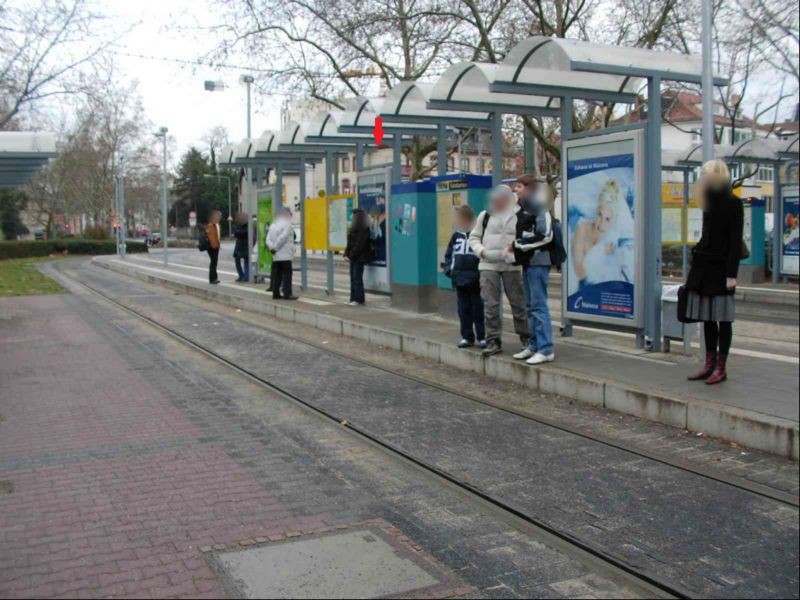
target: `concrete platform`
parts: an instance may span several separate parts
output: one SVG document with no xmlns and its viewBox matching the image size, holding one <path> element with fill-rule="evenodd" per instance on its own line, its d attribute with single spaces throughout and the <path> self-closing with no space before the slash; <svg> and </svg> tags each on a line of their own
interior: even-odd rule
<svg viewBox="0 0 800 600">
<path fill-rule="evenodd" d="M 557 341 L 558 362 L 539 368 L 531 368 L 503 355 L 484 360 L 476 350 L 465 351 L 454 348 L 456 325 L 451 321 L 433 316 L 412 315 L 383 306 L 351 307 L 321 295 L 308 295 L 298 302 L 275 302 L 259 287 L 225 282 L 211 287 L 197 271 L 176 266 L 167 270 L 130 258 L 123 261 L 112 257 L 94 258 L 96 265 L 178 291 L 266 315 L 313 326 L 323 330 L 368 341 L 373 344 L 421 356 L 452 366 L 520 384 L 532 389 L 602 406 L 639 417 L 707 434 L 747 446 L 798 459 L 798 369 L 796 360 L 771 360 L 750 356 L 734 356 L 731 360 L 732 377 L 727 383 L 714 387 L 686 381 L 685 376 L 695 363 L 676 354 L 648 354 L 635 351 L 621 343 L 602 342 L 602 347 L 597 347 L 580 338 Z"/>
</svg>

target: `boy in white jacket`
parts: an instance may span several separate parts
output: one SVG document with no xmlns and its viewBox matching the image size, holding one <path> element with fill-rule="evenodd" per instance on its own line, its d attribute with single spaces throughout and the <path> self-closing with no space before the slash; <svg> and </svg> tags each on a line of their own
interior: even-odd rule
<svg viewBox="0 0 800 600">
<path fill-rule="evenodd" d="M 273 276 L 272 287 L 273 299 L 282 299 L 293 300 L 298 298 L 292 294 L 292 261 L 294 254 L 294 231 L 291 221 L 291 212 L 288 208 L 282 207 L 276 219 L 267 232 L 266 241 L 267 248 L 273 254 Z"/>
<path fill-rule="evenodd" d="M 518 209 L 513 191 L 507 185 L 498 185 L 490 192 L 490 209 L 479 214 L 476 224 L 469 237 L 470 245 L 480 260 L 479 266 L 481 291 L 484 307 L 487 346 L 483 351 L 484 356 L 490 356 L 502 352 L 502 323 L 500 309 L 501 296 L 503 289 L 511 306 L 515 330 L 525 348 L 528 344 L 529 333 L 521 275 L 521 267 L 514 264 L 513 244 L 516 238 L 517 213 Z"/>
</svg>

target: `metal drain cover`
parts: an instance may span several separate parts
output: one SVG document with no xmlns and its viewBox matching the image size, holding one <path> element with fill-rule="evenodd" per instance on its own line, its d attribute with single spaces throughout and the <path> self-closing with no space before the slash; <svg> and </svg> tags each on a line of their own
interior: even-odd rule
<svg viewBox="0 0 800 600">
<path fill-rule="evenodd" d="M 371 527 L 340 532 L 327 535 L 303 537 L 283 542 L 216 554 L 215 558 L 217 569 L 222 575 L 224 584 L 234 597 L 257 598 L 370 598 L 403 595 L 443 583 L 439 573 L 411 551 L 378 528 Z"/>
</svg>

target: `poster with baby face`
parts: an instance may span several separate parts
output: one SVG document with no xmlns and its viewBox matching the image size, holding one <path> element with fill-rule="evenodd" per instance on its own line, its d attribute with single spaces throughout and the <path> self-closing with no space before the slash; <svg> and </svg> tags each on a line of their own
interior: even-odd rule
<svg viewBox="0 0 800 600">
<path fill-rule="evenodd" d="M 637 316 L 637 258 L 639 247 L 636 222 L 637 214 L 637 173 L 636 138 L 631 137 L 612 141 L 584 143 L 566 148 L 566 182 L 565 243 L 568 255 L 566 266 L 566 310 L 579 318 L 616 322 L 633 322 Z"/>
</svg>

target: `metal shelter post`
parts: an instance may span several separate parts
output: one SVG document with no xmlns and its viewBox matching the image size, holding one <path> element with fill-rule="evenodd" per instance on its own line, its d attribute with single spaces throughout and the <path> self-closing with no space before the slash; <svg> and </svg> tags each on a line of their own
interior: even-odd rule
<svg viewBox="0 0 800 600">
<path fill-rule="evenodd" d="M 247 184 L 246 191 L 246 197 L 248 221 L 248 263 L 249 271 L 248 275 L 249 283 L 254 283 L 256 278 L 256 273 L 258 266 L 258 252 L 256 252 L 256 257 L 253 261 L 253 247 L 254 243 L 258 238 L 257 234 L 254 239 L 253 223 L 254 213 L 254 188 L 252 180 L 252 168 L 245 168 L 245 179 Z"/>
<path fill-rule="evenodd" d="M 164 267 L 168 267 L 168 218 L 167 195 L 167 145 L 166 128 L 162 128 L 161 132 L 162 136 L 162 163 L 161 186 L 161 227 L 163 262 Z"/>
<path fill-rule="evenodd" d="M 306 162 L 305 158 L 301 156 L 298 162 L 300 209 L 301 241 L 301 290 L 306 292 L 308 285 L 308 271 L 306 242 L 306 219 L 305 202 L 307 194 L 306 189 Z"/>
<path fill-rule="evenodd" d="M 782 230 L 782 208 L 780 167 L 780 163 L 774 163 L 773 168 L 773 179 L 774 183 L 773 198 L 773 233 L 772 250 L 773 254 L 772 261 L 772 282 L 777 283 L 780 281 L 781 259 L 783 245 Z"/>
<path fill-rule="evenodd" d="M 392 163 L 392 184 L 398 184 L 402 182 L 401 171 L 402 145 L 402 135 L 394 135 L 392 143 L 393 144 Z"/>
<path fill-rule="evenodd" d="M 447 155 L 446 132 L 446 128 L 444 124 L 439 124 L 437 128 L 437 175 L 442 176 L 447 174 Z"/>
<path fill-rule="evenodd" d="M 564 96 L 561 100 L 561 140 L 569 140 L 573 133 L 572 111 L 573 105 L 573 96 Z M 573 333 L 573 326 L 566 314 L 566 296 L 565 277 L 562 271 L 562 307 L 562 322 L 561 333 L 562 337 L 572 337 Z M 567 224 L 566 213 L 567 209 L 565 199 L 566 187 L 566 180 L 562 178 L 561 185 L 562 223 Z M 567 160 L 562 151 L 562 162 Z"/>
<path fill-rule="evenodd" d="M 645 136 L 646 153 L 644 221 L 645 225 L 645 258 L 644 331 L 637 332 L 637 347 L 643 347 L 645 341 L 642 336 L 649 337 L 652 351 L 661 351 L 661 306 L 662 284 L 661 227 L 662 216 L 661 205 L 661 114 L 662 110 L 661 95 L 661 76 L 654 75 L 648 78 L 648 112 Z"/>
<path fill-rule="evenodd" d="M 325 151 L 325 191 L 327 199 L 334 193 L 333 176 L 333 167 L 334 153 L 331 149 Z M 326 293 L 333 296 L 334 290 L 334 254 L 329 248 L 326 253 L 327 280 L 326 285 Z"/>
<path fill-rule="evenodd" d="M 531 131 L 523 123 L 523 140 L 524 162 L 524 171 L 529 174 L 536 173 L 537 169 L 536 160 L 536 141 Z"/>
<path fill-rule="evenodd" d="M 688 274 L 688 229 L 685 222 L 682 222 L 682 228 L 686 239 L 683 240 L 682 249 L 682 276 L 685 280 Z M 689 171 L 685 167 L 682 172 L 683 174 L 683 195 L 682 204 L 683 208 L 682 215 L 682 219 L 688 216 L 689 184 Z"/>
<path fill-rule="evenodd" d="M 492 172 L 492 184 L 495 185 L 502 183 L 503 175 L 503 150 L 502 127 L 502 113 L 495 111 L 492 115 L 492 135 L 491 144 Z"/>
<path fill-rule="evenodd" d="M 364 168 L 364 144 L 359 142 L 360 143 L 356 143 L 355 160 L 355 169 L 356 173 L 360 173 Z"/>
</svg>

